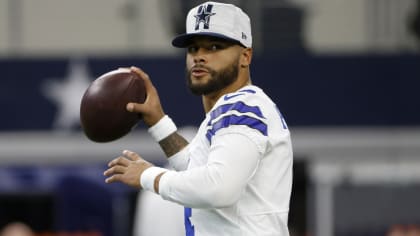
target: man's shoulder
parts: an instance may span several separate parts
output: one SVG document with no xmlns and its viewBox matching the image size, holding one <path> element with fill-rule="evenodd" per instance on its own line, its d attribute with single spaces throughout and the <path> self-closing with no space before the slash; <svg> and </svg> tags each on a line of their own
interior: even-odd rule
<svg viewBox="0 0 420 236">
<path fill-rule="evenodd" d="M 256 95 L 258 90 L 257 87 L 253 86 L 246 86 L 246 87 L 235 92 L 229 93 L 224 95 L 222 98 L 223 101 L 226 102 L 243 98 L 248 97 L 251 95 Z"/>
<path fill-rule="evenodd" d="M 225 94 L 219 98 L 219 99 L 216 103 L 214 108 L 224 104 L 230 104 L 241 101 L 247 103 L 255 103 L 257 104 L 265 101 L 267 97 L 263 90 L 256 86 L 252 85 L 248 85 L 234 92 L 229 93 Z"/>
<path fill-rule="evenodd" d="M 263 110 L 266 106 L 272 107 L 273 103 L 271 99 L 258 87 L 253 85 L 249 85 L 237 91 L 223 95 L 218 101 L 212 109 L 211 113 L 216 113 L 219 115 L 233 110 L 240 111 L 244 109 L 248 112 L 250 107 L 252 111 L 257 110 Z"/>
<path fill-rule="evenodd" d="M 225 114 L 231 113 L 235 114 L 242 113 L 252 113 L 262 118 L 263 116 L 261 111 L 261 107 L 263 102 L 260 98 L 254 96 L 254 95 L 237 91 L 239 92 L 230 93 L 223 96 L 220 100 L 210 112 L 211 120 Z"/>
</svg>

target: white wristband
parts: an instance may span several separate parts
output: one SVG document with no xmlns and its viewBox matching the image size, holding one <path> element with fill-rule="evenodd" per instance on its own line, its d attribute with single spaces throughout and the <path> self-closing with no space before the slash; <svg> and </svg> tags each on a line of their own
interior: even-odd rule
<svg viewBox="0 0 420 236">
<path fill-rule="evenodd" d="M 164 117 L 160 119 L 157 123 L 148 129 L 148 131 L 154 139 L 155 141 L 159 142 L 170 135 L 176 131 L 177 131 L 177 127 L 169 116 L 165 115 Z"/>
<path fill-rule="evenodd" d="M 143 189 L 146 190 L 156 193 L 154 189 L 154 182 L 156 177 L 160 174 L 169 170 L 163 168 L 157 167 L 151 167 L 149 168 L 148 168 L 141 174 L 140 179 L 140 183 Z"/>
</svg>

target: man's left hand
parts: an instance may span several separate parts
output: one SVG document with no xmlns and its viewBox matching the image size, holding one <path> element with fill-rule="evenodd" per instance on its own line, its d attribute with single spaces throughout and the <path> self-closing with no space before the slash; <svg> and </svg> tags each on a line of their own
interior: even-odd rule
<svg viewBox="0 0 420 236">
<path fill-rule="evenodd" d="M 141 174 L 148 168 L 154 165 L 146 161 L 137 154 L 137 153 L 126 150 L 121 154 L 123 155 L 116 158 L 108 163 L 108 169 L 103 174 L 108 177 L 105 181 L 106 183 L 121 182 L 127 185 L 137 188 L 141 188 L 140 179 Z"/>
</svg>

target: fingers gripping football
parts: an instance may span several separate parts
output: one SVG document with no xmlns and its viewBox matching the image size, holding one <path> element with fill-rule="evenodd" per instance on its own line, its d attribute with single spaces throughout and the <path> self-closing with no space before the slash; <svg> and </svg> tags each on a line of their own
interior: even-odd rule
<svg viewBox="0 0 420 236">
<path fill-rule="evenodd" d="M 152 126 L 160 120 L 164 115 L 163 109 L 161 105 L 157 90 L 152 83 L 148 75 L 142 70 L 136 67 L 130 67 L 131 71 L 139 75 L 144 81 L 146 92 L 146 100 L 142 103 L 128 103 L 126 107 L 128 111 L 142 114 L 143 121 L 149 126 Z"/>
<path fill-rule="evenodd" d="M 125 150 L 122 155 L 114 159 L 108 163 L 108 169 L 103 173 L 107 177 L 105 181 L 107 183 L 120 182 L 136 188 L 141 188 L 140 181 L 140 176 L 145 170 L 153 165 L 143 159 L 137 154 L 133 152 Z"/>
</svg>

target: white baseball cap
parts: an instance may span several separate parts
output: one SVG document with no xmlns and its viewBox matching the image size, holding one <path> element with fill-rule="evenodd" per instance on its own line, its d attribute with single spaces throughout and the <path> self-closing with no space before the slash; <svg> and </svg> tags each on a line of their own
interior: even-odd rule
<svg viewBox="0 0 420 236">
<path fill-rule="evenodd" d="M 215 2 L 206 2 L 193 8 L 188 13 L 186 21 L 186 33 L 179 35 L 172 40 L 172 45 L 176 47 L 182 48 L 186 47 L 194 36 L 200 35 L 211 36 L 236 42 L 246 47 L 252 47 L 252 40 L 250 19 L 247 14 L 237 7 L 235 5 Z"/>
</svg>

